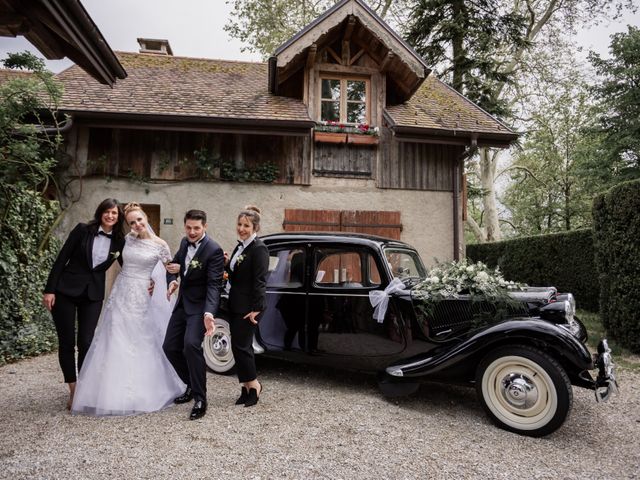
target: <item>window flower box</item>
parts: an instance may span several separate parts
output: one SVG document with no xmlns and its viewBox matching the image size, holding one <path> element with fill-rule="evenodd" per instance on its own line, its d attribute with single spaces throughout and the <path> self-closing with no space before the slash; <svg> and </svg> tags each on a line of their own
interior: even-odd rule
<svg viewBox="0 0 640 480">
<path fill-rule="evenodd" d="M 359 145 L 377 145 L 379 142 L 379 137 L 377 136 L 365 134 L 357 134 L 349 133 L 347 136 L 347 143 Z"/>
<path fill-rule="evenodd" d="M 334 132 L 320 131 L 314 131 L 314 139 L 316 142 L 329 143 L 334 143 L 338 144 L 342 143 L 346 143 L 347 139 L 347 133 Z"/>
<path fill-rule="evenodd" d="M 371 127 L 367 124 L 359 124 L 355 125 L 349 124 L 344 124 L 332 121 L 328 122 L 323 121 L 316 125 L 314 132 L 314 138 L 316 142 L 337 143 L 348 143 L 364 145 L 375 145 L 379 143 L 378 131 L 378 127 Z"/>
</svg>

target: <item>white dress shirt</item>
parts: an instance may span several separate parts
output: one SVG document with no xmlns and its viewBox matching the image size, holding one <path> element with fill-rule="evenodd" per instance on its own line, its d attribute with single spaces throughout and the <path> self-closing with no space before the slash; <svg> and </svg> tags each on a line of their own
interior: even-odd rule
<svg viewBox="0 0 640 480">
<path fill-rule="evenodd" d="M 109 251 L 111 244 L 111 238 L 105 236 L 98 233 L 94 239 L 92 250 L 92 268 L 94 268 L 102 263 L 106 261 L 109 255 Z M 97 232 L 103 232 L 106 234 L 100 225 Z M 111 235 L 111 233 L 107 235 Z"/>
<path fill-rule="evenodd" d="M 200 239 L 195 242 L 195 245 L 189 244 L 187 248 L 187 252 L 185 256 L 185 276 L 190 266 L 190 263 L 194 257 L 204 239 L 206 234 L 204 234 Z"/>
</svg>

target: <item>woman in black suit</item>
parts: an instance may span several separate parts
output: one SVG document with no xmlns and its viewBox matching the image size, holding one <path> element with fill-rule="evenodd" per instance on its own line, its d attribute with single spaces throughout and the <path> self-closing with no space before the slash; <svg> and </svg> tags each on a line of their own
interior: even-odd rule
<svg viewBox="0 0 640 480">
<path fill-rule="evenodd" d="M 59 361 L 65 381 L 69 385 L 70 397 L 66 407 L 70 408 L 75 390 L 76 380 L 76 362 L 75 358 L 76 336 L 76 315 L 78 326 L 77 340 L 78 354 L 78 372 L 90 346 L 102 307 L 105 291 L 105 272 L 116 259 L 122 263 L 120 256 L 124 245 L 123 226 L 123 213 L 116 199 L 108 198 L 101 202 L 95 212 L 94 217 L 88 224 L 79 223 L 70 233 L 55 261 L 47 281 L 43 298 L 44 305 L 51 312 L 57 333 L 59 345 Z"/>
<path fill-rule="evenodd" d="M 248 206 L 238 214 L 237 225 L 238 244 L 232 254 L 227 266 L 229 286 L 229 308 L 231 315 L 230 325 L 232 341 L 232 349 L 236 364 L 239 381 L 242 385 L 240 397 L 236 400 L 236 405 L 243 404 L 246 408 L 255 405 L 262 391 L 262 386 L 257 379 L 254 355 L 252 343 L 257 323 L 266 306 L 266 280 L 269 263 L 269 255 L 267 247 L 257 236 L 260 226 L 260 209 L 254 206 Z"/>
</svg>

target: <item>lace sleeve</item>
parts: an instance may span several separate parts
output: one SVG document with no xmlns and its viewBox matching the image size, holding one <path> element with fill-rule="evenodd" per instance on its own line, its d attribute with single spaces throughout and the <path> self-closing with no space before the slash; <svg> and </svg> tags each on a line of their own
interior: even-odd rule
<svg viewBox="0 0 640 480">
<path fill-rule="evenodd" d="M 167 245 L 163 244 L 160 248 L 159 260 L 164 264 L 169 263 L 172 259 L 172 257 Z"/>
</svg>

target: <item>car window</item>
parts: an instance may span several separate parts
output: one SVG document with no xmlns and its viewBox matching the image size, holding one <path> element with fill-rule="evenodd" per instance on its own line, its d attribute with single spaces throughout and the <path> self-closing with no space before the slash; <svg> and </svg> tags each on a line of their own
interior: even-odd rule
<svg viewBox="0 0 640 480">
<path fill-rule="evenodd" d="M 314 280 L 316 285 L 325 287 L 356 288 L 376 286 L 380 284 L 380 275 L 374 258 L 371 253 L 361 250 L 355 250 L 335 248 L 320 248 L 316 250 Z"/>
<path fill-rule="evenodd" d="M 394 276 L 398 278 L 415 277 L 424 278 L 426 275 L 426 270 L 423 265 L 421 260 L 416 252 L 405 250 L 390 248 L 385 248 L 385 256 L 390 269 Z"/>
<path fill-rule="evenodd" d="M 305 262 L 305 253 L 303 249 L 283 249 L 270 252 L 269 267 L 269 272 L 267 280 L 267 287 L 291 287 L 293 288 L 302 286 L 304 282 Z"/>
</svg>

